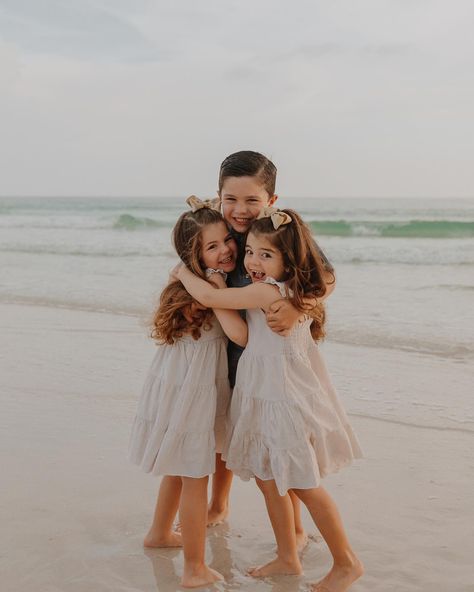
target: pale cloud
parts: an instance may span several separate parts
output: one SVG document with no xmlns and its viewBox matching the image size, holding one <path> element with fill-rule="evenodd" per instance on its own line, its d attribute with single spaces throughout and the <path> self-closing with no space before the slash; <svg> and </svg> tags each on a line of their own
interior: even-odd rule
<svg viewBox="0 0 474 592">
<path fill-rule="evenodd" d="M 258 149 L 273 157 L 279 167 L 279 193 L 297 195 L 473 195 L 474 175 L 469 160 L 474 148 L 472 57 L 474 46 L 470 29 L 474 8 L 467 0 L 448 4 L 437 0 L 359 0 L 303 1 L 290 5 L 282 0 L 254 2 L 213 0 L 170 2 L 111 0 L 67 1 L 0 0 L 0 125 L 2 129 L 0 160 L 6 165 L 0 180 L 0 194 L 59 194 L 178 195 L 195 192 L 205 195 L 215 191 L 218 163 L 231 151 L 244 148 Z"/>
<path fill-rule="evenodd" d="M 3 37 L 8 41 L 16 43 L 23 50 L 32 54 L 44 54 L 95 60 L 107 59 L 115 61 L 136 59 L 149 59 L 151 55 L 159 58 L 154 49 L 126 15 L 121 16 L 119 12 L 110 10 L 106 7 L 94 2 L 70 2 L 58 0 L 45 0 L 38 2 L 31 0 L 1 0 L 0 5 Z"/>
</svg>

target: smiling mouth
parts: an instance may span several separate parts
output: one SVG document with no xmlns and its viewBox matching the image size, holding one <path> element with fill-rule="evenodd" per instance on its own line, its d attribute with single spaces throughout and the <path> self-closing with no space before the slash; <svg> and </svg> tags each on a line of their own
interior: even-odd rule
<svg viewBox="0 0 474 592">
<path fill-rule="evenodd" d="M 219 264 L 225 265 L 233 263 L 233 255 L 231 255 L 226 258 L 220 261 L 219 260 Z"/>
<path fill-rule="evenodd" d="M 249 224 L 252 220 L 252 218 L 247 218 L 233 217 L 233 218 L 238 224 L 245 225 Z"/>
<path fill-rule="evenodd" d="M 262 280 L 265 276 L 266 275 L 265 272 L 261 271 L 250 270 L 250 274 L 252 279 L 254 279 L 258 281 Z"/>
</svg>

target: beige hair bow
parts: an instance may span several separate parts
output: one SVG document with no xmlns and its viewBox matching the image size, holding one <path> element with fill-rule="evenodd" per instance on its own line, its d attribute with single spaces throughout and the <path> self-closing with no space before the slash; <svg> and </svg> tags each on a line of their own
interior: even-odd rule
<svg viewBox="0 0 474 592">
<path fill-rule="evenodd" d="M 286 213 L 274 207 L 266 206 L 261 211 L 257 217 L 257 219 L 265 218 L 270 216 L 274 229 L 276 230 L 282 225 L 288 224 L 292 222 L 292 218 Z"/>
<path fill-rule="evenodd" d="M 207 208 L 219 211 L 220 207 L 220 198 L 218 197 L 213 199 L 201 200 L 196 195 L 192 195 L 186 199 L 186 202 L 190 207 L 193 213 L 203 208 Z"/>
</svg>

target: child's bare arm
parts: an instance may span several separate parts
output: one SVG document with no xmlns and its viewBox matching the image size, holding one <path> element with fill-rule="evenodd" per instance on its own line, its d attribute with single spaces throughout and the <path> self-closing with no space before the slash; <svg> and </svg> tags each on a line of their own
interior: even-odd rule
<svg viewBox="0 0 474 592">
<path fill-rule="evenodd" d="M 242 347 L 246 346 L 248 339 L 248 328 L 246 323 L 237 310 L 221 309 L 213 309 L 216 316 L 222 328 L 229 339 Z M 221 289 L 227 288 L 224 279 L 220 273 L 215 273 L 208 279 L 216 288 Z"/>
<path fill-rule="evenodd" d="M 288 335 L 298 320 L 303 314 L 299 311 L 286 299 L 280 299 L 272 304 L 269 308 L 266 315 L 268 326 L 275 332 L 283 336 Z M 323 301 L 335 290 L 335 278 L 332 273 L 327 273 L 325 279 L 327 280 L 326 287 L 326 292 L 323 297 L 318 299 L 319 302 Z M 310 309 L 316 305 L 316 299 L 309 298 L 304 300 Z"/>
<path fill-rule="evenodd" d="M 215 288 L 206 281 L 196 276 L 188 269 L 184 265 L 178 268 L 176 275 L 178 279 L 182 282 L 186 290 L 199 302 L 204 306 L 215 309 L 228 309 L 237 310 L 261 308 L 267 310 L 272 303 L 278 298 L 276 288 L 269 284 L 260 283 L 254 284 L 241 288 L 228 288 L 220 290 Z"/>
<path fill-rule="evenodd" d="M 223 330 L 229 339 L 243 348 L 247 345 L 248 337 L 248 329 L 247 324 L 243 318 L 239 314 L 237 310 L 219 309 L 213 309 L 216 316 Z"/>
<path fill-rule="evenodd" d="M 300 317 L 302 317 L 303 313 L 295 308 L 287 299 L 281 298 L 283 299 L 278 300 L 271 305 L 266 314 L 267 324 L 272 331 L 283 336 L 288 335 Z"/>
</svg>

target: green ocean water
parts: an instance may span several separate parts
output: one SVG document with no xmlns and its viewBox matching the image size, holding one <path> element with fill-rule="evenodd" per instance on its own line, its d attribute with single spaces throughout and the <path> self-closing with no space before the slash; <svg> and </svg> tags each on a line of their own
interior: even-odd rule
<svg viewBox="0 0 474 592">
<path fill-rule="evenodd" d="M 337 288 L 328 301 L 328 341 L 359 348 L 367 355 L 367 382 L 370 383 L 371 352 L 386 360 L 412 356 L 428 357 L 444 376 L 443 383 L 457 385 L 447 397 L 435 382 L 426 392 L 426 400 L 411 400 L 408 393 L 397 394 L 393 383 L 385 394 L 351 393 L 350 375 L 338 377 L 346 386 L 352 409 L 362 414 L 437 426 L 474 426 L 474 412 L 465 382 L 459 383 L 460 372 L 474 363 L 473 329 L 474 325 L 474 200 L 279 199 L 279 206 L 296 208 L 310 226 L 319 244 L 336 269 Z M 176 261 L 170 238 L 172 226 L 185 207 L 182 199 L 66 198 L 0 198 L 0 302 L 76 309 L 147 318 L 154 308 L 169 271 Z"/>
</svg>

